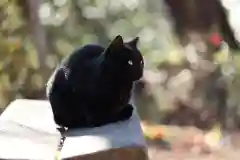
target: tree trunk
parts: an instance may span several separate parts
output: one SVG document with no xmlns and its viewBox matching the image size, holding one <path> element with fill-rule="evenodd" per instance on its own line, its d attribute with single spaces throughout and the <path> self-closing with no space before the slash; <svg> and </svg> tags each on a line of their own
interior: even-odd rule
<svg viewBox="0 0 240 160">
<path fill-rule="evenodd" d="M 237 49 L 238 47 L 237 41 L 235 39 L 232 31 L 229 25 L 225 11 L 221 4 L 219 0 L 184 0 L 180 1 L 176 0 L 164 0 L 169 7 L 169 9 L 175 22 L 175 31 L 179 37 L 180 41 L 183 46 L 187 46 L 189 44 L 193 44 L 197 48 L 196 44 L 200 41 L 208 47 L 209 40 L 209 35 L 212 33 L 220 33 L 223 37 L 224 41 L 228 43 L 229 47 L 233 49 Z M 211 103 L 217 108 L 216 112 L 218 121 L 225 127 L 225 116 L 227 109 L 227 103 L 228 93 L 227 89 L 222 86 L 217 84 L 218 81 L 221 76 L 221 71 L 219 71 L 219 66 L 216 66 L 214 70 L 209 72 L 203 69 L 196 70 L 196 75 L 203 73 L 207 75 L 200 78 L 195 78 L 195 85 L 192 91 L 191 97 L 192 99 L 202 97 L 206 107 L 214 107 L 209 105 L 208 100 L 215 102 Z M 201 59 L 209 61 L 211 64 L 213 57 L 214 51 L 209 48 L 203 53 L 198 53 Z M 208 90 L 212 90 L 210 95 Z"/>
<path fill-rule="evenodd" d="M 18 0 L 18 3 L 22 10 L 22 13 L 24 17 L 27 21 L 28 25 L 32 38 L 33 41 L 37 51 L 39 62 L 39 64 L 40 68 L 45 66 L 45 62 L 48 52 L 49 52 L 48 49 L 46 38 L 46 32 L 44 28 L 41 24 L 41 22 L 38 13 L 42 0 L 29 0 L 21 1 L 23 0 Z"/>
<path fill-rule="evenodd" d="M 46 66 L 46 61 L 48 53 L 49 55 L 49 50 L 48 48 L 46 31 L 44 27 L 41 23 L 41 21 L 39 15 L 39 8 L 43 1 L 41 0 L 27 0 L 21 1 L 23 0 L 18 0 L 17 3 L 18 4 L 22 11 L 23 18 L 26 20 L 29 32 L 36 49 L 38 61 L 38 66 L 37 70 L 30 68 L 28 70 L 28 74 L 23 91 L 21 92 L 23 93 L 25 97 L 33 98 L 37 99 L 45 97 L 44 95 L 44 91 L 45 87 L 43 86 L 39 88 L 33 87 L 31 83 L 31 78 L 35 73 L 40 74 L 41 78 L 42 78 L 43 82 L 46 82 L 50 74 L 51 70 Z"/>
<path fill-rule="evenodd" d="M 173 18 L 175 22 L 175 30 L 179 37 L 182 43 L 183 44 L 187 44 L 189 40 L 187 36 L 185 36 L 192 32 L 195 32 L 199 34 L 205 34 L 212 31 L 217 31 L 222 32 L 223 36 L 225 40 L 229 45 L 232 49 L 237 49 L 239 48 L 238 43 L 235 38 L 232 31 L 227 19 L 226 11 L 221 4 L 222 3 L 218 0 L 184 0 L 180 1 L 172 0 L 164 0 L 167 5 L 168 5 Z"/>
</svg>

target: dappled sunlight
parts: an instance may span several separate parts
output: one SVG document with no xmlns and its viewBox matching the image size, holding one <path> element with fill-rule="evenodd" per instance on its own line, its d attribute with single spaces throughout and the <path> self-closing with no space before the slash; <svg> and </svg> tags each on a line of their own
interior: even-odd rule
<svg viewBox="0 0 240 160">
<path fill-rule="evenodd" d="M 24 1 L 18 0 L 13 1 L 3 0 L 0 3 L 0 114 L 11 101 L 17 98 L 46 99 L 45 90 L 46 84 L 49 77 L 62 58 L 72 53 L 75 49 L 87 44 L 100 44 L 106 47 L 116 35 L 121 35 L 126 42 L 134 37 L 140 36 L 139 47 L 143 55 L 145 68 L 143 76 L 137 83 L 133 91 L 133 99 L 142 122 L 142 128 L 150 146 L 150 152 L 156 155 L 158 151 L 167 156 L 164 150 L 170 150 L 174 153 L 188 152 L 207 155 L 214 154 L 204 159 L 218 159 L 220 150 L 227 150 L 234 155 L 232 147 L 239 149 L 240 143 L 238 132 L 240 125 L 240 101 L 239 97 L 240 91 L 240 59 L 239 52 L 240 29 L 239 12 L 240 3 L 236 0 L 209 1 L 205 0 L 182 1 L 166 0 L 65 0 L 42 0 L 34 1 L 28 0 Z"/>
</svg>

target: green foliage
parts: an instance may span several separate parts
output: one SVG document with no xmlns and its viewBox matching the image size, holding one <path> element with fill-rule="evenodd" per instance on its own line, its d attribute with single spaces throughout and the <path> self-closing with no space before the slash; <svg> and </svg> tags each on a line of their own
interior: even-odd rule
<svg viewBox="0 0 240 160">
<path fill-rule="evenodd" d="M 71 52 L 75 48 L 88 43 L 99 43 L 105 45 L 117 34 L 121 34 L 126 40 L 136 36 L 140 36 L 140 47 L 145 57 L 146 63 L 146 68 L 153 68 L 160 63 L 166 60 L 176 64 L 180 64 L 183 57 L 179 51 L 181 51 L 172 30 L 172 26 L 168 16 L 165 11 L 164 5 L 158 0 L 71 0 L 43 0 L 39 11 L 39 15 L 42 24 L 47 34 L 48 54 L 44 57 L 46 68 L 50 71 L 55 67 L 60 59 Z M 28 1 L 14 0 L 1 0 L 0 3 L 0 108 L 5 106 L 13 99 L 21 97 L 44 98 L 44 85 L 46 80 L 40 71 L 39 67 L 38 52 L 36 49 L 36 45 L 32 39 L 32 35 L 29 24 L 29 19 L 25 16 L 29 14 L 26 9 L 20 2 L 28 3 Z M 235 60 L 238 73 L 240 70 L 240 66 L 238 62 L 240 58 L 237 56 Z M 235 90 L 234 94 L 239 93 Z"/>
<path fill-rule="evenodd" d="M 50 53 L 45 57 L 47 69 L 50 71 L 56 66 L 59 59 L 68 54 L 75 48 L 88 43 L 99 43 L 105 45 L 117 34 L 124 36 L 126 40 L 136 36 L 141 36 L 141 42 L 140 47 L 151 65 L 163 60 L 167 52 L 172 50 L 173 39 L 170 25 L 162 11 L 163 7 L 160 3 L 155 3 L 144 0 L 77 0 L 73 1 L 61 0 L 44 0 L 41 5 L 39 11 L 39 16 L 47 34 L 47 46 Z M 0 1 L 0 92 L 0 108 L 6 106 L 12 99 L 24 97 L 41 98 L 45 98 L 43 93 L 45 81 L 39 70 L 38 54 L 31 34 L 29 16 L 31 9 L 28 11 L 28 5 L 29 1 L 7 0 Z M 40 91 L 41 94 L 35 93 Z"/>
</svg>

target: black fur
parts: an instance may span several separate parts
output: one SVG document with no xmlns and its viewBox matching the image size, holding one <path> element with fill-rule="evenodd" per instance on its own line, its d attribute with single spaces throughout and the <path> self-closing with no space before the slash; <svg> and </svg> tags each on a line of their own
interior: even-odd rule
<svg viewBox="0 0 240 160">
<path fill-rule="evenodd" d="M 124 43 L 121 36 L 117 36 L 109 45 L 106 49 L 99 45 L 86 45 L 79 49 L 78 49 L 61 61 L 60 65 L 55 70 L 48 82 L 46 90 L 46 93 L 51 105 L 55 122 L 62 127 L 74 128 L 89 127 L 95 127 L 114 122 L 127 119 L 131 117 L 133 109 L 129 102 L 131 95 L 132 86 L 134 81 L 138 80 L 142 77 L 144 64 L 143 63 L 143 59 L 141 54 L 137 47 L 138 37 L 127 43 Z"/>
</svg>

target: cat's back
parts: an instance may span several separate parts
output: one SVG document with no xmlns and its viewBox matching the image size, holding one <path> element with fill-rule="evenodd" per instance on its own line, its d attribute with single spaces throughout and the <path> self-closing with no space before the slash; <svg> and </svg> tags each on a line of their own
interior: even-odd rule
<svg viewBox="0 0 240 160">
<path fill-rule="evenodd" d="M 62 61 L 60 66 L 62 67 L 65 66 L 68 70 L 67 80 L 66 83 L 72 86 L 83 93 L 87 95 L 87 93 L 91 92 L 92 88 L 94 88 L 94 84 L 96 83 L 96 76 L 98 76 L 98 68 L 99 68 L 96 60 L 104 51 L 104 47 L 101 46 L 96 44 L 89 44 L 77 49 L 65 58 Z"/>
<path fill-rule="evenodd" d="M 73 51 L 73 52 L 63 59 L 62 64 L 69 66 L 70 68 L 77 65 L 78 66 L 87 62 L 95 58 L 100 56 L 104 51 L 104 47 L 100 46 L 102 45 L 92 44 L 87 44 L 89 45 L 85 45 Z"/>
</svg>

